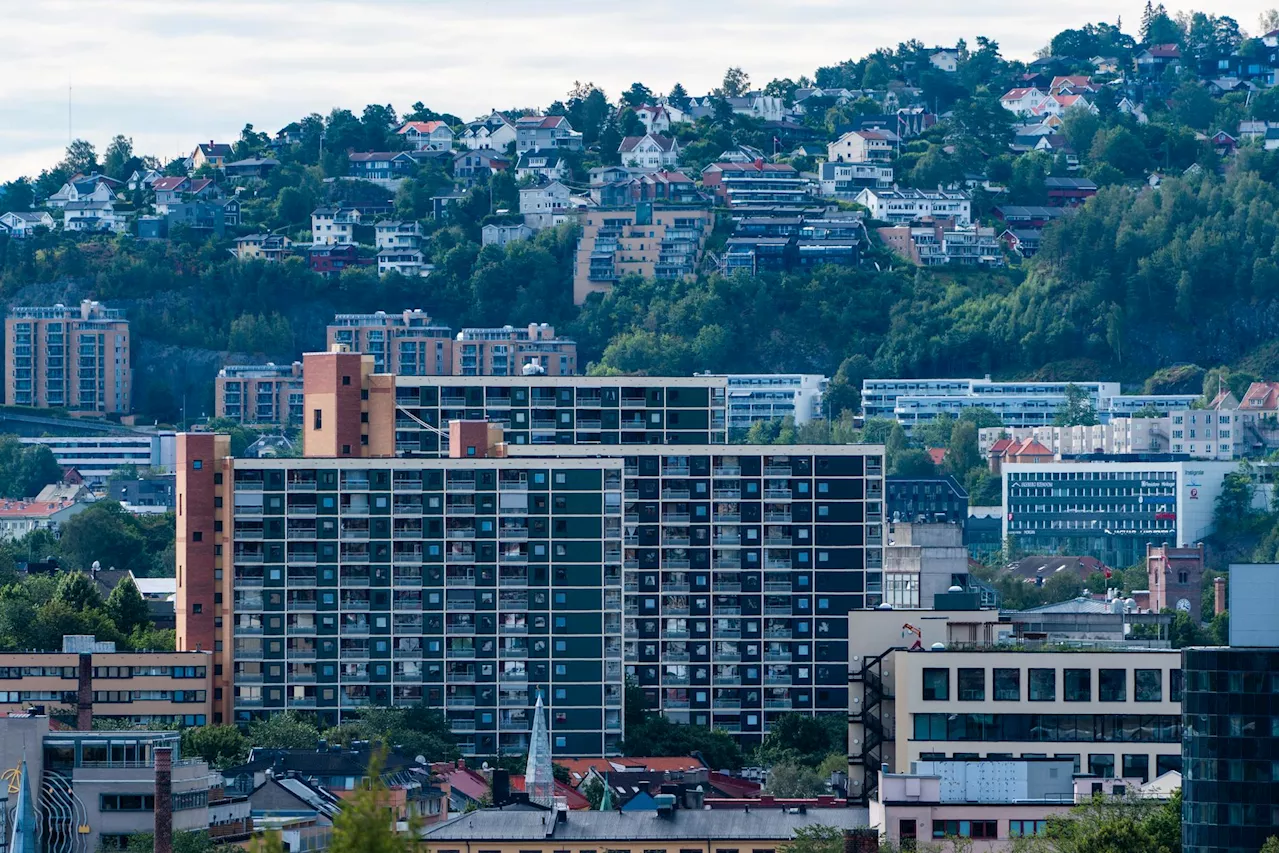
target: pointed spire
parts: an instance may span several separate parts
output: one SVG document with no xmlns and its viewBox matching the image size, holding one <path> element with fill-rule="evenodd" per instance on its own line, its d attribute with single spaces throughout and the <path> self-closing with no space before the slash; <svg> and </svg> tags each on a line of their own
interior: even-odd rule
<svg viewBox="0 0 1280 853">
<path fill-rule="evenodd" d="M 549 807 L 554 806 L 554 779 L 549 735 L 541 689 L 539 689 L 535 704 L 533 725 L 525 777 L 526 791 L 531 802 Z"/>
<path fill-rule="evenodd" d="M 604 792 L 598 810 L 604 812 L 613 811 L 613 802 L 611 788 L 606 778 L 604 785 Z"/>
<path fill-rule="evenodd" d="M 18 789 L 12 840 L 9 849 L 9 853 L 38 853 L 36 834 L 36 822 L 34 806 L 30 796 L 27 764 L 24 756 L 21 764 L 18 780 Z"/>
</svg>

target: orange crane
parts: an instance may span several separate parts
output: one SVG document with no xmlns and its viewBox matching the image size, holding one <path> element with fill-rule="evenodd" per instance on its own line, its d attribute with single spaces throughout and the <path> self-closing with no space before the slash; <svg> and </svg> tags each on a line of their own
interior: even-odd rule
<svg viewBox="0 0 1280 853">
<path fill-rule="evenodd" d="M 922 649 L 922 633 L 920 629 L 908 623 L 904 623 L 902 630 L 904 633 L 909 632 L 915 635 L 916 638 L 909 650 L 918 650 Z"/>
</svg>

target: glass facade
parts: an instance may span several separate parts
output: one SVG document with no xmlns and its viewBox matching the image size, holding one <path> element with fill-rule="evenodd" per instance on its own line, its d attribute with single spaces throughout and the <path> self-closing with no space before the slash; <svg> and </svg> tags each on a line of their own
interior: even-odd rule
<svg viewBox="0 0 1280 853">
<path fill-rule="evenodd" d="M 1278 653 L 1276 649 L 1242 648 L 1189 648 L 1183 650 L 1183 850 L 1198 853 L 1255 853 L 1267 838 L 1277 834 L 1280 787 L 1277 780 L 1280 743 L 1277 716 Z"/>
</svg>

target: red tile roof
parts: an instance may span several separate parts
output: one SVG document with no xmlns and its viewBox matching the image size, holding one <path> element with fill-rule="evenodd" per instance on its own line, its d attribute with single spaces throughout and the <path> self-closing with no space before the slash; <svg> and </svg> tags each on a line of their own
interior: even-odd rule
<svg viewBox="0 0 1280 853">
<path fill-rule="evenodd" d="M 1008 451 L 1009 447 L 1013 444 L 1013 440 L 1006 438 L 996 440 L 989 450 L 989 453 L 995 455 L 1001 455 Z"/>
<path fill-rule="evenodd" d="M 182 177 L 164 177 L 155 181 L 151 187 L 156 190 L 169 191 L 178 189 L 188 178 Z"/>
<path fill-rule="evenodd" d="M 442 127 L 446 127 L 444 122 L 436 120 L 437 121 L 410 121 L 405 123 L 396 133 L 403 134 L 412 129 L 421 134 L 429 134 Z"/>
<path fill-rule="evenodd" d="M 709 784 L 717 790 L 728 796 L 742 798 L 753 797 L 758 794 L 761 789 L 761 785 L 752 781 L 717 772 L 710 772 L 708 778 Z"/>
<path fill-rule="evenodd" d="M 570 774 L 570 784 L 576 788 L 592 769 L 602 775 L 612 771 L 641 770 L 656 772 L 674 772 L 704 770 L 706 766 L 694 757 L 627 757 L 579 759 L 559 759 L 555 762 L 566 768 Z"/>
<path fill-rule="evenodd" d="M 947 454 L 947 448 L 927 448 L 927 451 L 934 465 L 942 465 Z"/>
<path fill-rule="evenodd" d="M 73 501 L 46 502 L 5 500 L 0 505 L 0 517 L 27 518 L 47 518 L 58 512 L 74 505 Z"/>
<path fill-rule="evenodd" d="M 1163 44 L 1159 45 L 1152 45 L 1146 50 L 1152 57 L 1171 58 L 1180 58 L 1180 51 L 1176 44 Z"/>
<path fill-rule="evenodd" d="M 573 788 L 556 780 L 554 784 L 554 794 L 558 797 L 564 797 L 569 810 L 590 810 L 590 802 L 585 796 Z M 511 775 L 510 783 L 512 791 L 525 791 L 525 775 Z"/>
<path fill-rule="evenodd" d="M 1240 408 L 1257 411 L 1261 410 L 1276 411 L 1280 392 L 1280 383 L 1268 382 L 1255 382 L 1250 385 L 1243 397 Z"/>
</svg>

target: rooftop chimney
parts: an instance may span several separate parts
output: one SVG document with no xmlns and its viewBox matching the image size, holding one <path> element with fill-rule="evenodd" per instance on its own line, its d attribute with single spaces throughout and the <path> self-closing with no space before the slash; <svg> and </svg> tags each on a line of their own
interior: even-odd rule
<svg viewBox="0 0 1280 853">
<path fill-rule="evenodd" d="M 1214 615 L 1222 614 L 1227 609 L 1226 594 L 1226 577 L 1219 576 L 1214 578 Z"/>
<path fill-rule="evenodd" d="M 173 853 L 172 832 L 172 747 L 155 747 L 154 751 L 155 778 L 154 803 L 154 853 Z"/>
<path fill-rule="evenodd" d="M 92 674 L 92 654 L 82 653 L 78 657 L 77 712 L 77 720 L 76 727 L 78 731 L 90 731 L 92 727 L 93 705 Z"/>
</svg>

